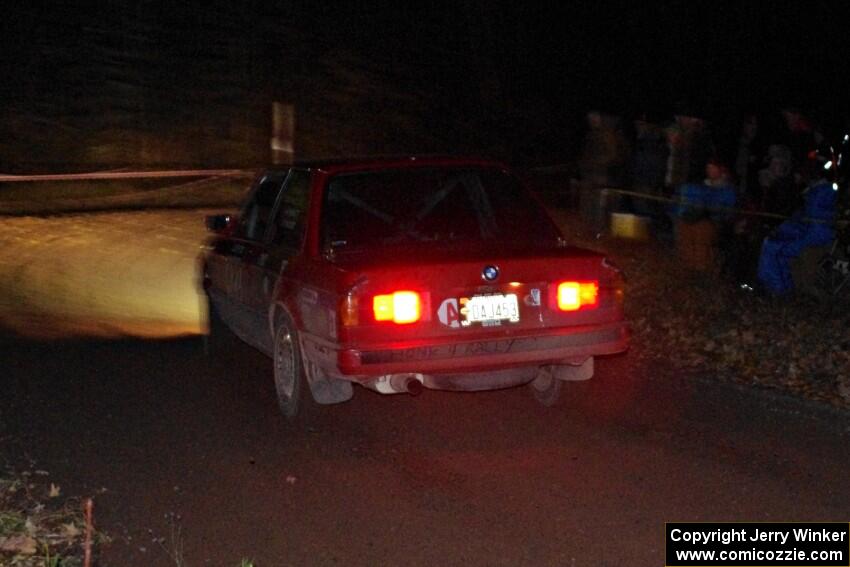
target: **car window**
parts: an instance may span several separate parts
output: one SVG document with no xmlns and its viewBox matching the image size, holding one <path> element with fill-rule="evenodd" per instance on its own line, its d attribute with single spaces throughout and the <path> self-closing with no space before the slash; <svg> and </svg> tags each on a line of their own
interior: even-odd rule
<svg viewBox="0 0 850 567">
<path fill-rule="evenodd" d="M 264 176 L 258 183 L 253 191 L 240 216 L 240 224 L 236 231 L 236 236 L 251 240 L 263 240 L 272 212 L 283 182 L 284 176 L 280 174 Z"/>
<path fill-rule="evenodd" d="M 323 245 L 332 248 L 355 248 L 381 246 L 406 241 L 428 242 L 462 240 L 506 240 L 511 241 L 557 237 L 547 216 L 514 177 L 498 169 L 424 168 L 345 174 L 340 174 L 331 179 L 325 195 L 322 219 Z"/>
<path fill-rule="evenodd" d="M 303 242 L 305 231 L 307 211 L 309 202 L 309 186 L 310 176 L 308 171 L 293 170 L 287 179 L 281 195 L 273 227 L 272 240 L 272 246 L 299 250 Z"/>
</svg>

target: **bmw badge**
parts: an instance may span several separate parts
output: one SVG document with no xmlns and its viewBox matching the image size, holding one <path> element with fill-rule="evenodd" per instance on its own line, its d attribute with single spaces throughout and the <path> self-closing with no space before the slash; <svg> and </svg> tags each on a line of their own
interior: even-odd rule
<svg viewBox="0 0 850 567">
<path fill-rule="evenodd" d="M 485 281 L 492 282 L 496 280 L 499 276 L 499 271 L 498 267 L 492 265 L 488 265 L 483 268 L 482 277 Z"/>
</svg>

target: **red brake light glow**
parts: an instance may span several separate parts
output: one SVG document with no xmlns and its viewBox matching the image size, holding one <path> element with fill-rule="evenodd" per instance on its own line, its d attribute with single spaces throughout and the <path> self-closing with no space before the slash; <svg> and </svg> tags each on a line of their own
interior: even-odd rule
<svg viewBox="0 0 850 567">
<path fill-rule="evenodd" d="M 598 303 L 598 282 L 584 282 L 568 281 L 558 284 L 557 293 L 557 304 L 559 309 L 563 311 L 575 311 L 585 307 L 590 308 L 595 308 Z"/>
<path fill-rule="evenodd" d="M 373 296 L 373 308 L 374 316 L 376 321 L 392 321 L 397 324 L 409 324 L 418 321 L 421 317 L 422 312 L 420 295 L 412 291 L 400 291 L 390 294 Z"/>
</svg>

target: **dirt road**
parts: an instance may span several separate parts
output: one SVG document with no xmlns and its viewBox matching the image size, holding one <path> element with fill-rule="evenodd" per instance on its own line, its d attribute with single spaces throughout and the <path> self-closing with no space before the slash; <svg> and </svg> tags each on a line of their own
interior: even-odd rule
<svg viewBox="0 0 850 567">
<path fill-rule="evenodd" d="M 571 384 L 561 405 L 545 410 L 521 389 L 475 394 L 425 392 L 421 397 L 384 397 L 358 388 L 353 401 L 324 409 L 308 427 L 288 425 L 276 412 L 269 362 L 245 348 L 206 359 L 197 340 L 155 342 L 4 343 L 2 390 L 0 413 L 4 434 L 35 459 L 69 495 L 95 495 L 98 526 L 114 537 L 102 556 L 102 566 L 164 566 L 178 564 L 167 554 L 178 550 L 188 565 L 237 565 L 241 557 L 254 558 L 258 565 L 662 565 L 664 521 L 757 521 L 824 520 L 847 521 L 850 493 L 845 473 L 850 465 L 850 421 L 797 402 L 779 400 L 761 393 L 640 371 L 625 357 L 604 361 L 591 382 Z"/>
</svg>

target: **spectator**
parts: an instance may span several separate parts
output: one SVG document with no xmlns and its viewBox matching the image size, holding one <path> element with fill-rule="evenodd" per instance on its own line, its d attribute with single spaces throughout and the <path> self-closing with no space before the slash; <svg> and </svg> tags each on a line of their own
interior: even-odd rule
<svg viewBox="0 0 850 567">
<path fill-rule="evenodd" d="M 634 121 L 636 135 L 632 163 L 632 171 L 633 187 L 635 191 L 660 196 L 664 185 L 665 170 L 669 151 L 663 131 L 658 125 L 648 121 L 645 114 Z M 637 198 L 635 202 L 635 209 L 640 213 L 647 214 L 655 209 L 654 202 Z"/>
<path fill-rule="evenodd" d="M 736 190 L 731 178 L 730 169 L 722 162 L 715 158 L 708 161 L 705 168 L 706 177 L 705 184 L 709 189 L 706 201 L 706 206 L 709 218 L 720 224 L 728 224 L 734 213 L 734 208 L 737 201 Z"/>
<path fill-rule="evenodd" d="M 763 153 L 759 131 L 758 117 L 752 114 L 745 118 L 738 141 L 735 168 L 738 184 L 739 195 L 748 202 L 761 201 L 758 180 L 758 174 Z"/>
<path fill-rule="evenodd" d="M 775 144 L 769 147 L 764 158 L 764 166 L 755 177 L 756 181 L 751 191 L 741 195 L 740 208 L 747 212 L 738 216 L 734 223 L 724 250 L 726 259 L 725 267 L 726 274 L 745 289 L 753 290 L 758 279 L 757 269 L 764 240 L 783 220 L 791 215 L 802 203 L 792 175 L 790 150 L 787 146 Z M 781 217 L 760 216 L 756 213 L 770 213 Z"/>
<path fill-rule="evenodd" d="M 686 183 L 681 185 L 678 192 L 678 203 L 673 212 L 676 217 L 676 244 L 678 253 L 684 265 L 702 271 L 712 271 L 719 267 L 717 254 L 718 244 L 727 242 L 730 229 L 730 223 L 736 201 L 736 194 L 727 166 L 716 160 L 710 160 L 705 167 L 706 178 L 703 183 Z"/>
<path fill-rule="evenodd" d="M 805 177 L 808 172 L 808 155 L 811 151 L 815 151 L 824 141 L 823 135 L 814 127 L 810 119 L 798 109 L 793 107 L 787 107 L 780 110 L 784 120 L 785 128 L 781 133 L 778 142 L 788 147 L 791 153 L 793 172 L 798 183 L 806 184 L 810 181 Z"/>
<path fill-rule="evenodd" d="M 594 231 L 601 232 L 605 226 L 606 198 L 605 188 L 623 186 L 628 158 L 628 145 L 622 132 L 619 127 L 619 119 L 615 116 L 603 114 L 598 111 L 590 111 L 587 115 L 588 129 L 579 161 L 579 168 L 582 181 L 581 185 L 580 206 L 583 218 L 588 221 Z"/>
<path fill-rule="evenodd" d="M 759 171 L 758 178 L 760 193 L 757 207 L 760 211 L 789 217 L 802 203 L 792 173 L 792 154 L 790 149 L 783 145 L 771 145 L 768 149 L 766 158 L 766 167 Z M 768 221 L 771 225 L 779 224 L 774 221 Z"/>
<path fill-rule="evenodd" d="M 706 122 L 701 118 L 692 115 L 687 122 L 687 127 L 685 131 L 685 142 L 687 157 L 687 182 L 698 182 L 703 180 L 709 160 L 715 153 L 715 148 Z"/>
<path fill-rule="evenodd" d="M 623 161 L 622 156 L 618 155 L 621 149 L 617 128 L 617 119 L 594 110 L 587 113 L 588 132 L 585 137 L 579 161 L 580 174 L 583 182 L 595 188 L 609 187 L 613 180 L 612 172 Z"/>
<path fill-rule="evenodd" d="M 837 191 L 831 180 L 836 168 L 830 151 L 820 151 L 814 159 L 809 175 L 814 179 L 806 193 L 803 209 L 796 212 L 792 218 L 779 225 L 774 234 L 765 239 L 759 260 L 758 271 L 758 278 L 767 291 L 774 296 L 786 294 L 795 289 L 791 271 L 791 262 L 801 254 L 806 248 L 829 245 L 835 238 L 833 223 L 835 215 Z"/>
<path fill-rule="evenodd" d="M 665 182 L 670 193 L 675 192 L 681 183 L 700 183 L 703 179 L 706 165 L 715 150 L 706 122 L 683 104 L 679 104 L 679 108 L 674 118 L 674 122 L 668 127 L 667 132 L 668 143 L 670 152 L 668 160 Z"/>
<path fill-rule="evenodd" d="M 667 195 L 672 194 L 680 185 L 686 181 L 688 168 L 687 162 L 686 139 L 685 135 L 687 118 L 684 114 L 677 113 L 674 117 L 673 123 L 668 126 L 665 131 L 668 145 L 668 157 L 665 175 L 665 185 L 667 188 Z"/>
</svg>

